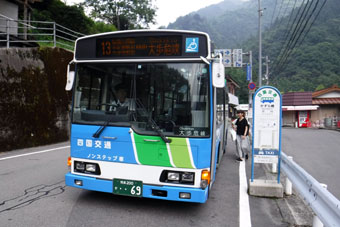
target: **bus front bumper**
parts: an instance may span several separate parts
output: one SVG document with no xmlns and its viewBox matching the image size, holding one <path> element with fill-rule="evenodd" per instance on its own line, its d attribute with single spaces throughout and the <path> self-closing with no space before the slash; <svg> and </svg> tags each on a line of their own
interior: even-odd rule
<svg viewBox="0 0 340 227">
<path fill-rule="evenodd" d="M 177 201 L 188 202 L 205 203 L 208 197 L 208 187 L 205 189 L 174 186 L 158 186 L 143 184 L 143 190 L 142 197 L 149 198 L 168 200 Z M 102 192 L 113 193 L 113 180 L 107 180 L 99 179 L 92 177 L 76 175 L 68 172 L 65 176 L 65 182 L 67 186 L 69 186 L 89 190 L 98 191 Z M 190 198 L 180 198 L 180 193 L 190 193 Z"/>
</svg>

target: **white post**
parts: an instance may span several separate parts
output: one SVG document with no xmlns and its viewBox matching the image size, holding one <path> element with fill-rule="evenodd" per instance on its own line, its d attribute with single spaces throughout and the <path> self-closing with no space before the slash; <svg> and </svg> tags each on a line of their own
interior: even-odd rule
<svg viewBox="0 0 340 227">
<path fill-rule="evenodd" d="M 272 163 L 272 168 L 271 172 L 273 173 L 277 173 L 277 163 Z"/>
<path fill-rule="evenodd" d="M 55 49 L 56 45 L 56 24 L 54 21 L 53 26 L 53 46 Z"/>
<path fill-rule="evenodd" d="M 6 47 L 9 48 L 10 46 L 10 26 L 9 19 L 6 19 L 6 34 L 7 32 L 6 37 Z"/>
<path fill-rule="evenodd" d="M 320 219 L 316 216 L 318 215 L 314 215 L 313 220 L 313 225 L 311 226 L 316 227 L 322 227 L 324 226 Z M 320 185 L 326 189 L 327 189 L 327 185 L 325 184 L 320 183 Z"/>
<path fill-rule="evenodd" d="M 285 194 L 288 195 L 292 195 L 292 182 L 288 179 L 290 178 L 286 177 L 285 186 Z M 293 159 L 293 157 L 292 156 L 288 156 L 288 158 L 291 162 Z"/>
</svg>

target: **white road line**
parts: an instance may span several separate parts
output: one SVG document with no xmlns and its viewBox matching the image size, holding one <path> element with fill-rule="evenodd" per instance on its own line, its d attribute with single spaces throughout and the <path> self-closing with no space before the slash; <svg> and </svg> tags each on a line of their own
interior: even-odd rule
<svg viewBox="0 0 340 227">
<path fill-rule="evenodd" d="M 247 184 L 246 170 L 245 165 L 245 161 L 241 161 L 239 167 L 239 182 L 240 186 L 239 197 L 240 198 L 239 203 L 239 218 L 240 218 L 239 222 L 239 226 L 242 227 L 251 227 L 251 219 L 250 212 L 249 199 L 247 189 L 248 189 Z"/>
<path fill-rule="evenodd" d="M 44 153 L 57 150 L 68 148 L 70 148 L 70 146 L 63 146 L 65 147 L 61 147 L 45 150 L 34 152 L 18 155 L 2 158 L 0 158 L 0 161 L 5 160 L 21 157 L 26 156 L 33 155 L 37 154 Z"/>
</svg>

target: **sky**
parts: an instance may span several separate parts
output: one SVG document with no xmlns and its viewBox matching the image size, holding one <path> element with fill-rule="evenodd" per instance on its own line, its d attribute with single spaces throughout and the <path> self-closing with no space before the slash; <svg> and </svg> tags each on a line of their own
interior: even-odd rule
<svg viewBox="0 0 340 227">
<path fill-rule="evenodd" d="M 151 26 L 151 28 L 157 28 L 161 26 L 166 26 L 170 23 L 174 22 L 178 17 L 186 15 L 190 13 L 191 12 L 196 11 L 207 6 L 218 3 L 224 1 L 222 0 L 153 0 L 153 4 L 158 8 L 156 20 L 157 24 Z M 75 3 L 79 3 L 83 1 L 84 0 L 62 0 L 67 3 L 65 4 L 71 5 Z"/>
</svg>

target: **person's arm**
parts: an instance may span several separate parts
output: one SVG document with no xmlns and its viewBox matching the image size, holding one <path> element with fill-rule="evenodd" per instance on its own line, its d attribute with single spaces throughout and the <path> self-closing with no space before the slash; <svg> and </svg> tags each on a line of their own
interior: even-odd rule
<svg viewBox="0 0 340 227">
<path fill-rule="evenodd" d="M 248 125 L 246 126 L 245 127 L 244 136 L 243 134 L 242 138 L 245 139 L 247 135 L 249 125 L 248 127 Z"/>
</svg>

